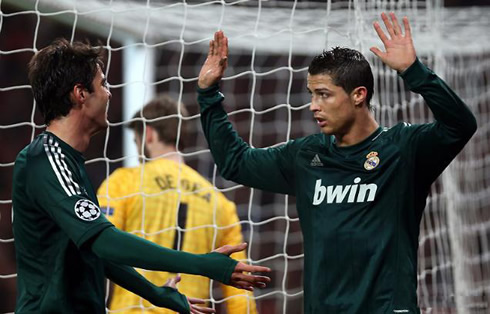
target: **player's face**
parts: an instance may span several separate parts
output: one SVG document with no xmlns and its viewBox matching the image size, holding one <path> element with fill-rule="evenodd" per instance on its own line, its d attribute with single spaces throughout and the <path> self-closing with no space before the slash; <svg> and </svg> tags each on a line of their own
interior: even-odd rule
<svg viewBox="0 0 490 314">
<path fill-rule="evenodd" d="M 92 122 L 96 130 L 100 130 L 107 127 L 107 109 L 109 101 L 112 96 L 109 90 L 107 82 L 105 76 L 102 72 L 100 66 L 97 66 L 97 72 L 92 82 L 93 91 L 90 94 L 89 92 L 85 102 L 87 110 L 87 115 L 88 119 Z"/>
<path fill-rule="evenodd" d="M 341 87 L 334 84 L 330 76 L 325 74 L 312 75 L 308 74 L 307 81 L 307 87 L 312 96 L 310 108 L 318 125 L 323 133 L 331 135 L 342 135 L 348 133 L 354 122 L 355 118 L 354 113 L 355 105 L 349 94 Z"/>
</svg>

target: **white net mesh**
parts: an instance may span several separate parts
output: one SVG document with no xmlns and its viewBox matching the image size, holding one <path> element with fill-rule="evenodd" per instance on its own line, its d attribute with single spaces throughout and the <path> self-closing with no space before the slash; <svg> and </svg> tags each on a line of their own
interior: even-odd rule
<svg viewBox="0 0 490 314">
<path fill-rule="evenodd" d="M 273 283 L 266 289 L 255 292 L 258 308 L 261 313 L 302 313 L 302 238 L 293 199 L 236 185 L 221 178 L 215 168 L 200 127 L 195 93 L 197 74 L 204 59 L 208 41 L 216 29 L 223 29 L 230 38 L 229 68 L 222 85 L 227 110 L 239 133 L 255 147 L 266 147 L 318 131 L 308 109 L 309 97 L 305 91 L 306 68 L 312 56 L 324 49 L 339 45 L 358 49 L 366 55 L 373 66 L 376 85 L 373 101 L 376 119 L 383 125 L 391 126 L 401 120 L 416 123 L 430 122 L 431 115 L 420 97 L 409 92 L 398 77 L 370 54 L 369 47 L 380 44 L 371 25 L 382 10 L 391 10 L 410 17 L 418 56 L 447 81 L 468 104 L 477 117 L 479 130 L 463 151 L 433 186 L 421 224 L 419 259 L 418 291 L 420 307 L 427 313 L 485 313 L 489 311 L 488 296 L 490 288 L 490 123 L 490 7 L 444 9 L 442 1 L 234 1 L 163 1 L 45 0 L 41 1 L 13 0 L 1 2 L 0 62 L 4 73 L 0 78 L 0 97 L 3 109 L 0 119 L 0 134 L 6 150 L 0 161 L 2 183 L 0 206 L 0 313 L 12 312 L 15 301 L 15 264 L 11 228 L 10 181 L 15 154 L 44 127 L 35 107 L 26 78 L 26 65 L 33 53 L 57 37 L 63 36 L 72 39 L 99 38 L 109 51 L 106 70 L 113 97 L 109 111 L 110 127 L 106 133 L 97 135 L 87 153 L 87 167 L 95 187 L 113 170 L 130 157 L 121 147 L 122 128 L 135 109 L 121 109 L 121 102 L 129 108 L 127 90 L 140 85 L 139 105 L 156 92 L 165 92 L 185 103 L 190 111 L 191 141 L 181 153 L 189 164 L 214 183 L 230 199 L 236 202 L 251 261 L 273 268 Z M 132 64 L 127 52 L 136 47 L 150 52 L 155 63 L 152 75 L 135 76 L 129 69 Z M 219 309 L 223 301 L 219 289 L 213 289 L 211 297 Z"/>
</svg>

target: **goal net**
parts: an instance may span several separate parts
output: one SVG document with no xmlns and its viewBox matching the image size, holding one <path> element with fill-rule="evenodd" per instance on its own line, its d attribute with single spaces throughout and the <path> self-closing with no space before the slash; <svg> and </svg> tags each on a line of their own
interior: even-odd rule
<svg viewBox="0 0 490 314">
<path fill-rule="evenodd" d="M 484 313 L 490 311 L 490 37 L 490 7 L 445 8 L 442 0 L 411 0 L 238 1 L 90 0 L 1 0 L 0 63 L 2 69 L 0 91 L 1 114 L 0 135 L 5 149 L 0 158 L 0 216 L 0 313 L 13 312 L 15 301 L 15 263 L 11 225 L 11 175 L 16 154 L 44 128 L 26 78 L 26 65 L 32 54 L 60 36 L 73 40 L 100 40 L 107 50 L 106 72 L 113 96 L 109 109 L 109 129 L 95 137 L 87 153 L 87 168 L 95 188 L 117 167 L 136 164 L 138 156 L 130 135 L 124 128 L 145 102 L 160 93 L 166 93 L 187 105 L 190 115 L 184 119 L 190 126 L 190 138 L 185 148 L 178 150 L 188 164 L 213 183 L 216 188 L 236 203 L 245 241 L 249 243 L 247 262 L 272 267 L 272 282 L 267 288 L 253 292 L 260 313 L 302 313 L 303 252 L 301 232 L 293 198 L 244 187 L 223 179 L 216 168 L 201 130 L 196 95 L 197 76 L 206 56 L 208 43 L 216 29 L 223 29 L 229 38 L 230 51 L 229 67 L 220 86 L 225 96 L 225 107 L 239 134 L 253 147 L 268 147 L 319 131 L 308 108 L 310 99 L 306 89 L 306 73 L 311 57 L 336 45 L 359 49 L 370 60 L 375 78 L 373 104 L 375 117 L 380 124 L 389 127 L 400 121 L 423 123 L 432 121 L 432 116 L 421 97 L 408 91 L 402 80 L 369 52 L 371 46 L 383 47 L 371 25 L 383 10 L 409 16 L 418 56 L 453 88 L 475 113 L 479 127 L 477 133 L 432 187 L 420 228 L 418 275 L 419 305 L 424 313 Z M 210 291 L 210 303 L 223 312 L 224 299 L 217 284 Z"/>
</svg>

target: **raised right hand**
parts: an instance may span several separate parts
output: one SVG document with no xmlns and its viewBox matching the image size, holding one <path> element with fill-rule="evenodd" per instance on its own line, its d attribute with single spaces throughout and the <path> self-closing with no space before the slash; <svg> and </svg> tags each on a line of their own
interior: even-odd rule
<svg viewBox="0 0 490 314">
<path fill-rule="evenodd" d="M 222 31 L 217 31 L 214 35 L 214 40 L 211 40 L 209 44 L 209 50 L 207 58 L 200 72 L 198 80 L 198 84 L 199 88 L 204 89 L 209 87 L 220 81 L 227 66 L 228 54 L 228 40 Z"/>
<path fill-rule="evenodd" d="M 403 17 L 404 30 L 404 34 L 394 13 L 390 13 L 391 21 L 388 16 L 383 12 L 381 16 L 387 29 L 388 35 L 385 34 L 378 22 L 374 22 L 374 27 L 385 48 L 385 53 L 376 47 L 372 47 L 369 49 L 387 65 L 391 68 L 399 72 L 405 71 L 408 67 L 414 63 L 416 59 L 416 55 L 411 33 L 410 25 L 407 17 Z"/>
</svg>

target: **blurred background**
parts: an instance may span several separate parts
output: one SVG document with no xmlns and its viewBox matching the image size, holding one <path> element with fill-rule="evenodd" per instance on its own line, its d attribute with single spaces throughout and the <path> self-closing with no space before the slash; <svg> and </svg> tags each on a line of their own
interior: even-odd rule
<svg viewBox="0 0 490 314">
<path fill-rule="evenodd" d="M 361 50 L 372 64 L 376 83 L 373 104 L 377 120 L 384 126 L 392 126 L 400 121 L 419 123 L 431 121 L 431 115 L 418 95 L 411 94 L 394 72 L 386 68 L 368 51 L 372 45 L 381 46 L 371 25 L 383 10 L 410 17 L 418 57 L 446 80 L 468 104 L 477 117 L 479 130 L 464 150 L 433 186 L 421 226 L 419 258 L 419 304 L 425 313 L 489 313 L 490 273 L 490 116 L 490 0 L 417 0 L 350 1 L 346 0 L 302 1 L 237 1 L 89 0 L 85 1 L 63 0 L 0 0 L 0 141 L 3 145 L 0 151 L 0 313 L 14 312 L 16 298 L 15 255 L 11 224 L 11 183 L 13 163 L 18 152 L 44 129 L 43 121 L 36 108 L 27 79 L 27 64 L 35 52 L 59 37 L 89 42 L 106 47 L 106 74 L 113 95 L 108 113 L 109 128 L 96 135 L 85 153 L 89 175 L 95 188 L 117 167 L 137 164 L 137 155 L 131 135 L 124 129 L 135 112 L 148 100 L 159 93 L 167 93 L 186 104 L 190 112 L 191 140 L 181 152 L 189 165 L 211 181 L 236 203 L 248 249 L 249 261 L 273 268 L 271 287 L 254 293 L 260 313 L 302 313 L 302 237 L 293 198 L 243 187 L 222 179 L 216 169 L 201 130 L 195 92 L 198 73 L 207 53 L 207 44 L 216 29 L 223 29 L 230 39 L 229 67 L 222 85 L 227 110 L 240 135 L 255 147 L 267 147 L 319 131 L 308 109 L 310 99 L 306 89 L 306 69 L 313 56 L 334 46 L 345 46 Z M 219 288 L 212 291 L 219 313 L 224 313 Z"/>
</svg>

